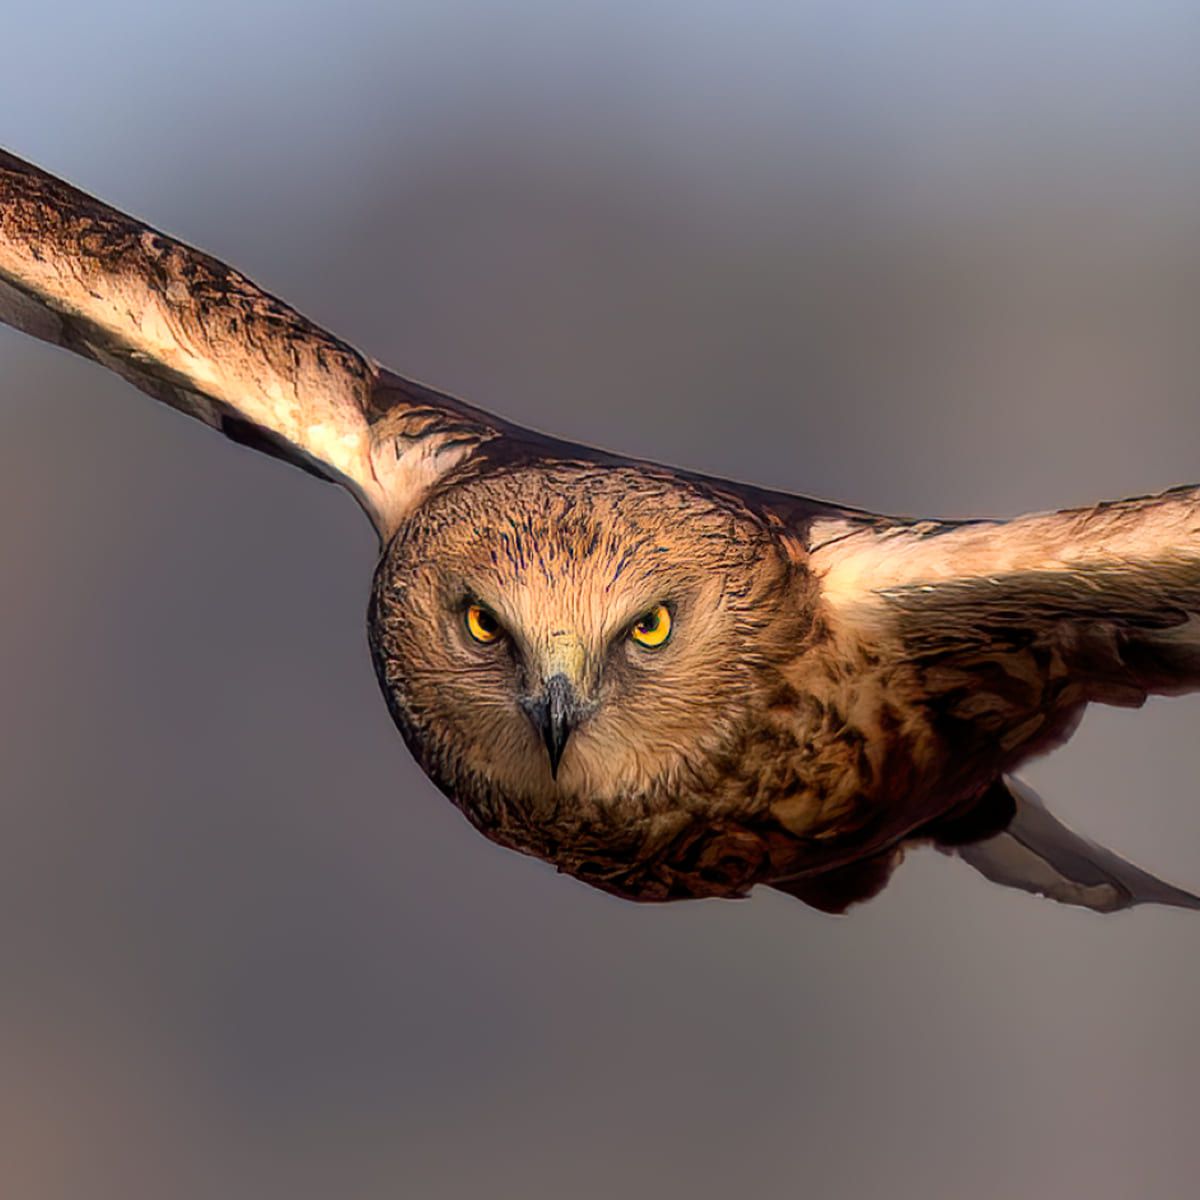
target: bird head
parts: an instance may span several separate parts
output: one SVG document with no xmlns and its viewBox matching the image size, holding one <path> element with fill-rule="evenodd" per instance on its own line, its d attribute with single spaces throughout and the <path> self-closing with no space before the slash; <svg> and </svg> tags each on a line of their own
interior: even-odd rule
<svg viewBox="0 0 1200 1200">
<path fill-rule="evenodd" d="M 764 661 L 764 631 L 779 624 L 787 561 L 769 530 L 745 509 L 665 473 L 544 464 L 462 482 L 431 497 L 394 539 L 377 570 L 371 618 L 373 656 L 393 715 L 425 770 L 469 811 L 473 798 L 490 794 L 531 809 L 553 810 L 565 801 L 602 802 L 667 789 L 710 768 L 735 741 Z"/>
</svg>

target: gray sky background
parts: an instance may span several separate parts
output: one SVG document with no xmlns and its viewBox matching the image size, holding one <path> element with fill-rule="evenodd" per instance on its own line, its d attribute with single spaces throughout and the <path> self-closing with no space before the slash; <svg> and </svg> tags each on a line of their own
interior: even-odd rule
<svg viewBox="0 0 1200 1200">
<path fill-rule="evenodd" d="M 653 909 L 621 904 L 485 843 L 410 763 L 375 691 L 362 628 L 374 538 L 345 495 L 209 434 L 84 362 L 0 331 L 0 947 L 0 1173 L 4 1194 L 46 1200 L 140 1196 L 596 1198 L 623 1195 L 1011 1198 L 1191 1194 L 1200 1164 L 1195 1081 L 1200 1073 L 1200 925 L 1193 914 L 1145 910 L 1105 919 L 995 888 L 955 861 L 915 854 L 883 896 L 844 919 L 825 918 L 781 896 Z M 959 515 L 1018 512 L 1154 490 L 1200 477 L 1200 72 L 1200 9 L 1187 3 L 659 3 L 151 4 L 115 0 L 6 14 L 0 103 L 6 147 L 227 260 L 381 360 L 518 420 L 605 446 L 882 510 Z M 1169 879 L 1200 886 L 1197 702 L 1091 713 L 1073 744 L 1027 773 L 1065 818 Z"/>
</svg>

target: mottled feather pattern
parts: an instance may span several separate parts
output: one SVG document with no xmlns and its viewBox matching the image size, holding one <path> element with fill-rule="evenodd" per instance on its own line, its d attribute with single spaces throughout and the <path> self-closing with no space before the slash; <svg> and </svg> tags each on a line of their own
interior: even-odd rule
<svg viewBox="0 0 1200 1200">
<path fill-rule="evenodd" d="M 398 537 L 377 572 L 373 617 L 375 661 L 398 723 L 430 775 L 488 834 L 612 890 L 644 898 L 743 892 L 754 883 L 847 859 L 904 832 L 868 802 L 888 778 L 903 778 L 926 726 L 899 702 L 897 676 L 911 674 L 909 666 L 873 661 L 862 647 L 838 643 L 821 622 L 815 589 L 796 540 L 778 537 L 761 513 L 707 489 L 647 473 L 546 463 L 445 486 Z M 529 683 L 520 664 L 538 655 L 536 647 L 483 663 L 453 654 L 455 594 L 478 596 L 511 628 L 594 630 L 583 688 L 596 699 L 596 713 L 575 732 L 569 768 L 554 781 L 514 700 Z M 682 643 L 660 656 L 630 661 L 618 636 L 636 615 L 658 599 L 676 605 Z M 892 738 L 893 754 L 877 734 L 886 728 Z M 470 718 L 471 736 L 458 723 Z"/>
<path fill-rule="evenodd" d="M 930 841 L 960 855 L 993 880 L 1107 911 L 1137 903 L 1200 904 L 1058 824 L 1009 772 L 1068 737 L 1088 702 L 1139 705 L 1148 695 L 1200 688 L 1200 492 L 1194 489 L 1007 521 L 938 521 L 890 517 L 623 457 L 534 433 L 382 368 L 228 267 L 0 151 L 0 321 L 97 361 L 189 416 L 345 486 L 368 513 L 382 542 L 367 618 L 373 663 L 391 714 L 420 765 L 483 834 L 609 892 L 641 901 L 744 894 L 767 883 L 829 912 L 878 893 L 911 844 Z"/>
<path fill-rule="evenodd" d="M 245 444 L 260 448 L 348 487 L 385 538 L 432 483 L 473 446 L 505 426 L 468 406 L 379 369 L 365 357 L 223 263 L 121 213 L 0 150 L 0 287 L 0 319 L 105 365 L 151 395 Z"/>
</svg>

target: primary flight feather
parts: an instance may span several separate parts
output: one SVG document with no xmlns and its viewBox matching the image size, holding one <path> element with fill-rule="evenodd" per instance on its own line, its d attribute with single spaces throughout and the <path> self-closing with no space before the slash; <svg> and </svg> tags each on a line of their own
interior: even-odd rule
<svg viewBox="0 0 1200 1200">
<path fill-rule="evenodd" d="M 422 767 L 483 834 L 608 891 L 637 900 L 744 895 L 756 884 L 770 885 L 833 912 L 881 890 L 909 844 L 928 841 L 959 855 L 993 880 L 1108 912 L 1144 901 L 1198 908 L 1200 899 L 1151 876 L 1060 825 L 1011 771 L 1069 737 L 1088 702 L 1139 706 L 1148 696 L 1200 689 L 1200 489 L 1184 488 L 1152 497 L 1001 522 L 936 522 L 887 517 L 617 456 L 536 434 L 386 371 L 220 262 L 144 225 L 0 150 L 0 321 L 102 363 L 153 396 L 248 444 L 346 486 L 371 520 L 381 539 L 368 622 L 373 662 L 391 714 Z"/>
</svg>

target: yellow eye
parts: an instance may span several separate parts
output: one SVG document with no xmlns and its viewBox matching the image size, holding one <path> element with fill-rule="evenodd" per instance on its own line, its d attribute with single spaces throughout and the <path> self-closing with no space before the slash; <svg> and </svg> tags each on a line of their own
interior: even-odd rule
<svg viewBox="0 0 1200 1200">
<path fill-rule="evenodd" d="M 670 613 L 666 606 L 659 604 L 648 611 L 632 626 L 629 637 L 639 645 L 649 648 L 656 648 L 665 644 L 671 633 L 672 621 Z"/>
<path fill-rule="evenodd" d="M 479 605 L 470 605 L 466 612 L 466 624 L 469 633 L 476 641 L 485 644 L 493 643 L 501 637 L 503 630 L 497 618 L 487 609 Z"/>
</svg>

